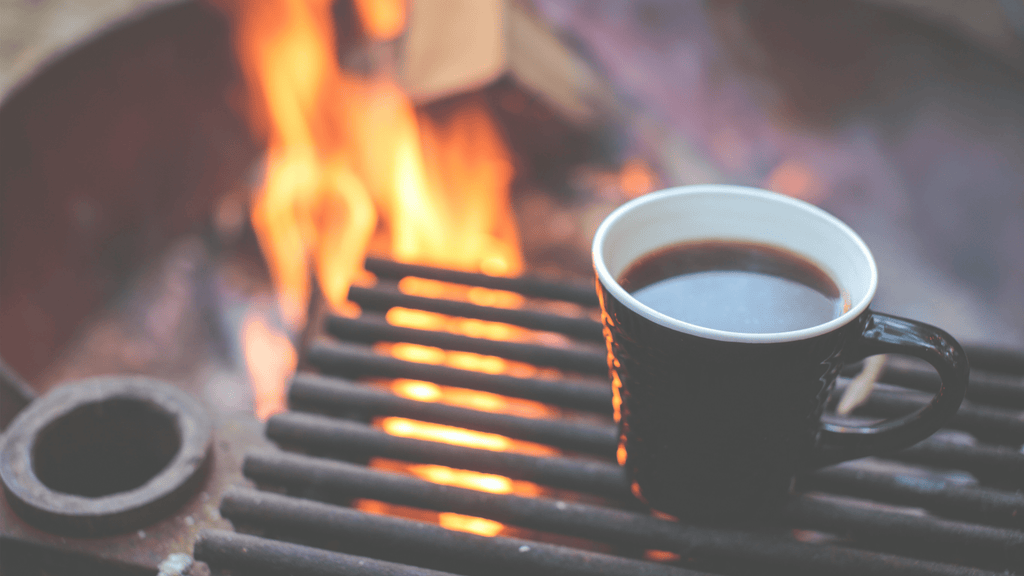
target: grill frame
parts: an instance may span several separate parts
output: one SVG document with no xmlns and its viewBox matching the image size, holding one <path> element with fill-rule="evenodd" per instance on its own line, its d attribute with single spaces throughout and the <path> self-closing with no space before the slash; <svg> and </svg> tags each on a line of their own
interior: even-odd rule
<svg viewBox="0 0 1024 576">
<path fill-rule="evenodd" d="M 1024 353 L 968 346 L 978 385 L 949 428 L 962 434 L 934 437 L 892 457 L 892 472 L 881 472 L 862 461 L 823 469 L 798 478 L 801 494 L 793 498 L 777 526 L 733 529 L 692 526 L 650 515 L 629 494 L 627 482 L 613 458 L 617 434 L 609 419 L 611 387 L 593 382 L 604 353 L 595 348 L 600 325 L 592 316 L 568 317 L 537 310 L 502 310 L 400 294 L 395 285 L 400 278 L 411 276 L 512 291 L 528 296 L 560 300 L 593 309 L 592 288 L 521 279 L 504 279 L 369 259 L 366 266 L 380 281 L 377 287 L 353 289 L 353 299 L 364 308 L 361 319 L 326 316 L 323 330 L 331 339 L 314 341 L 302 354 L 304 371 L 297 374 L 288 393 L 292 411 L 273 416 L 266 425 L 266 437 L 285 450 L 248 453 L 242 471 L 265 492 L 228 492 L 221 506 L 222 515 L 270 538 L 296 539 L 273 527 L 303 520 L 303 515 L 271 514 L 252 502 L 271 498 L 284 508 L 328 514 L 337 508 L 361 525 L 394 522 L 438 545 L 447 539 L 480 539 L 426 524 L 338 508 L 358 497 L 404 506 L 491 518 L 539 537 L 555 534 L 597 543 L 598 553 L 551 544 L 550 555 L 599 554 L 590 574 L 616 573 L 599 562 L 605 552 L 658 571 L 667 565 L 635 559 L 645 549 L 675 551 L 681 557 L 668 568 L 727 574 L 792 573 L 864 574 L 973 574 L 1024 573 L 1024 455 L 1019 451 L 1024 435 L 1024 385 Z M 401 398 L 369 383 L 384 378 L 412 378 L 543 402 L 583 417 L 537 420 Z M 549 330 L 574 339 L 570 350 L 491 341 L 387 325 L 382 315 L 396 306 Z M 566 452 L 557 458 L 493 452 L 392 436 L 369 425 L 373 417 L 398 416 L 489 432 L 557 447 Z M 401 360 L 375 353 L 368 345 L 380 342 L 410 342 L 528 362 L 537 353 L 538 364 L 570 372 L 559 380 L 492 375 Z M 365 467 L 370 458 L 445 465 L 534 482 L 558 495 L 579 496 L 578 500 L 482 493 Z M 898 361 L 885 370 L 880 380 L 894 386 L 878 390 L 859 416 L 886 416 L 918 405 L 939 382 L 934 376 Z M 483 572 L 479 559 L 464 550 L 448 566 L 434 558 L 402 558 L 426 568 L 454 568 L 461 573 Z M 497 555 L 487 568 L 489 572 L 544 571 L 543 562 L 504 568 Z M 963 485 L 964 473 L 941 474 L 923 465 L 970 470 L 982 485 Z M 345 545 L 303 528 L 304 539 L 340 549 Z M 196 559 L 205 560 L 204 543 L 223 536 L 202 534 L 196 546 Z M 220 554 L 214 568 L 229 568 L 236 558 Z M 792 538 L 794 528 L 807 538 L 827 541 L 818 544 Z M 987 443 L 963 444 L 963 431 Z M 391 548 L 412 541 L 398 535 Z"/>
</svg>

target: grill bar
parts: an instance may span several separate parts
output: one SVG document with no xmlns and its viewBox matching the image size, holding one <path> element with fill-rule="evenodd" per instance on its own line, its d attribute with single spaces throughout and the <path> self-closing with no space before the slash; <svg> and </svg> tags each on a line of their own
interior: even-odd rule
<svg viewBox="0 0 1024 576">
<path fill-rule="evenodd" d="M 307 576 L 336 576 L 341 573 L 350 576 L 454 576 L 448 573 L 323 550 L 322 549 L 219 530 L 203 530 L 195 542 L 194 554 L 196 559 L 203 561 L 215 569 L 223 567 L 257 574 L 290 576 L 296 574 Z"/>
<path fill-rule="evenodd" d="M 602 351 L 551 347 L 542 345 L 484 339 L 442 332 L 395 326 L 387 323 L 382 319 L 350 318 L 331 316 L 325 322 L 326 331 L 340 340 L 370 344 L 381 342 L 402 342 L 500 357 L 512 360 L 588 374 L 605 376 L 608 371 L 606 354 Z"/>
<path fill-rule="evenodd" d="M 761 534 L 689 526 L 633 512 L 583 504 L 502 494 L 491 494 L 447 486 L 440 486 L 414 478 L 382 473 L 346 463 L 290 454 L 254 453 L 245 458 L 244 473 L 258 482 L 300 490 L 315 489 L 339 498 L 361 497 L 409 506 L 478 516 L 542 531 L 553 531 L 602 542 L 677 552 L 698 562 L 712 563 L 725 572 L 756 569 L 760 572 L 901 575 L 978 575 L 995 573 L 973 568 L 924 561 L 833 546 L 808 544 Z"/>
<path fill-rule="evenodd" d="M 304 414 L 278 414 L 267 421 L 267 436 L 273 441 L 350 456 L 377 456 L 413 462 L 432 463 L 484 472 L 537 483 L 546 486 L 596 494 L 624 502 L 632 501 L 624 469 L 612 463 L 565 458 L 551 458 L 482 450 L 412 439 L 396 438 L 363 424 Z M 982 488 L 941 485 L 905 476 L 893 476 L 840 467 L 821 470 L 801 479 L 802 490 L 819 490 L 882 501 L 905 506 L 923 507 L 948 518 L 1020 528 L 1024 514 L 1024 495 Z M 994 529 L 990 534 L 984 526 L 964 527 L 963 523 L 955 523 L 956 534 L 965 538 L 977 537 L 983 546 L 991 538 L 997 538 L 998 546 L 1020 545 L 1024 533 Z M 943 527 L 954 526 L 934 519 L 913 519 L 915 525 L 932 527 L 937 523 Z"/>
<path fill-rule="evenodd" d="M 1017 409 L 1024 408 L 1024 377 L 987 372 L 971 369 L 967 399 L 975 403 Z M 887 367 L 881 376 L 881 381 L 897 383 L 901 386 L 927 392 L 933 393 L 939 389 L 939 377 L 934 371 L 905 367 Z"/>
<path fill-rule="evenodd" d="M 1007 349 L 981 345 L 963 345 L 972 367 L 983 370 L 1013 374 L 1024 375 L 1024 351 Z"/>
<path fill-rule="evenodd" d="M 954 518 L 1016 528 L 1024 528 L 1024 494 L 1007 492 L 984 487 L 960 486 L 932 478 L 918 477 L 901 474 L 886 474 L 855 469 L 851 467 L 842 466 L 820 470 L 801 478 L 801 484 L 809 489 L 821 490 L 880 501 L 924 508 L 936 514 Z"/>
<path fill-rule="evenodd" d="M 335 538 L 348 549 L 369 550 L 380 549 L 380 542 L 388 542 L 388 549 L 380 552 L 419 559 L 431 567 L 475 574 L 515 574 L 585 576 L 699 576 L 703 574 L 677 567 L 508 537 L 487 537 L 453 531 L 434 525 L 385 516 L 367 514 L 353 509 L 285 496 L 244 489 L 233 489 L 226 494 L 221 504 L 221 514 L 233 521 L 288 533 L 314 532 L 322 536 Z"/>
<path fill-rule="evenodd" d="M 355 412 L 404 417 L 505 435 L 513 438 L 545 444 L 565 450 L 612 458 L 617 447 L 618 433 L 613 425 L 604 426 L 559 420 L 541 420 L 488 413 L 440 404 L 401 398 L 389 393 L 339 379 L 300 373 L 293 381 L 289 396 L 292 408 L 343 416 Z M 1024 454 L 1007 447 L 980 445 L 964 445 L 936 438 L 930 438 L 910 448 L 888 457 L 893 460 L 972 472 L 980 477 L 997 477 L 1012 486 L 1024 485 Z"/>
<path fill-rule="evenodd" d="M 481 450 L 413 439 L 397 438 L 357 423 L 344 423 L 309 415 L 277 415 L 268 422 L 268 435 L 275 440 L 333 452 L 364 456 L 377 456 L 415 462 L 424 462 L 501 475 L 549 486 L 601 495 L 622 502 L 632 502 L 624 469 L 611 463 L 590 462 L 573 459 L 540 457 Z M 817 472 L 802 480 L 801 487 L 866 498 L 906 506 L 919 506 L 949 517 L 1014 527 L 1022 525 L 1017 513 L 1022 507 L 1023 496 L 988 489 L 927 485 L 922 481 L 908 486 L 912 478 L 834 468 Z M 957 539 L 962 548 L 977 548 L 980 555 L 994 549 L 1024 551 L 1024 532 L 926 517 L 905 518 L 899 514 L 875 511 L 869 517 L 855 507 L 831 504 L 828 516 L 836 527 L 846 515 L 863 525 L 885 530 L 895 523 L 912 536 L 915 532 L 923 536 L 931 534 Z M 791 515 L 801 526 L 819 527 L 820 507 L 802 506 Z"/>
<path fill-rule="evenodd" d="M 1024 376 L 979 370 L 972 364 L 967 398 L 975 403 L 1020 409 L 1024 407 Z M 929 367 L 920 367 L 903 361 L 899 357 L 888 360 L 879 379 L 882 382 L 934 394 L 939 388 L 939 378 L 936 372 Z M 843 371 L 845 375 L 854 375 L 858 366 Z M 969 356 L 972 362 L 974 357 Z"/>
<path fill-rule="evenodd" d="M 352 286 L 348 295 L 349 300 L 361 306 L 364 311 L 384 312 L 394 307 L 401 307 L 455 316 L 509 324 L 531 329 L 560 333 L 578 339 L 599 342 L 603 341 L 602 326 L 597 322 L 588 318 L 570 317 L 521 309 L 510 309 L 476 305 L 471 303 L 407 295 L 397 290 L 378 287 L 368 288 Z"/>
<path fill-rule="evenodd" d="M 324 451 L 333 455 L 353 456 L 376 456 L 420 463 L 433 463 L 451 467 L 501 475 L 553 487 L 587 492 L 625 501 L 631 498 L 628 485 L 622 468 L 612 463 L 579 459 L 543 457 L 478 449 L 422 440 L 396 437 L 359 423 L 297 413 L 282 413 L 272 417 L 267 424 L 267 436 L 276 442 Z"/>
<path fill-rule="evenodd" d="M 345 414 L 355 412 L 362 414 L 396 416 L 504 435 L 513 438 L 554 446 L 565 450 L 589 453 L 610 457 L 614 455 L 618 435 L 615 427 L 578 424 L 564 420 L 536 419 L 486 412 L 431 402 L 422 402 L 397 396 L 388 392 L 339 379 L 299 373 L 293 380 L 289 393 L 289 401 L 292 408 L 332 414 Z"/>
<path fill-rule="evenodd" d="M 309 364 L 325 373 L 337 376 L 354 377 L 407 378 L 466 388 L 543 402 L 560 407 L 610 415 L 612 394 L 609 386 L 579 381 L 561 380 L 556 381 L 532 378 L 522 378 L 503 375 L 494 375 L 442 366 L 411 362 L 376 354 L 364 348 L 321 342 L 310 346 L 305 359 Z"/>
<path fill-rule="evenodd" d="M 947 423 L 947 427 L 970 433 L 982 441 L 1018 447 L 1024 442 L 1024 413 L 1014 410 L 979 405 L 965 400 L 951 421 Z M 885 389 L 877 389 L 872 392 L 867 401 L 857 412 L 870 416 L 889 417 L 904 415 L 920 408 L 931 401 L 931 396 L 914 392 Z"/>
<path fill-rule="evenodd" d="M 931 559 L 964 562 L 996 569 L 1009 565 L 1020 566 L 1024 560 L 1024 533 L 1014 530 L 996 528 L 884 510 L 873 504 L 855 505 L 825 497 L 807 496 L 790 500 L 785 511 L 792 523 L 803 528 L 854 536 L 860 540 L 891 549 L 897 547 L 903 551 L 909 546 L 919 556 Z"/>
<path fill-rule="evenodd" d="M 573 302 L 583 306 L 597 307 L 599 303 L 592 285 L 572 285 L 527 277 L 505 278 L 417 265 L 405 264 L 377 258 L 366 258 L 365 269 L 375 274 L 378 278 L 396 280 L 411 276 L 473 286 L 477 286 L 520 293 L 525 296 Z M 1024 352 L 970 344 L 964 346 L 973 368 L 982 370 L 1024 375 Z"/>
<path fill-rule="evenodd" d="M 983 480 L 992 479 L 1006 485 L 1018 488 L 1024 484 L 1024 454 L 1009 447 L 977 444 L 965 445 L 932 437 L 898 453 L 892 457 L 901 461 L 941 468 L 966 470 Z"/>
<path fill-rule="evenodd" d="M 472 286 L 476 286 L 519 293 L 525 296 L 571 302 L 581 305 L 595 307 L 599 304 L 593 284 L 573 285 L 526 277 L 505 278 L 418 265 L 405 264 L 376 258 L 366 258 L 365 269 L 380 278 L 396 280 L 410 276 Z"/>
</svg>

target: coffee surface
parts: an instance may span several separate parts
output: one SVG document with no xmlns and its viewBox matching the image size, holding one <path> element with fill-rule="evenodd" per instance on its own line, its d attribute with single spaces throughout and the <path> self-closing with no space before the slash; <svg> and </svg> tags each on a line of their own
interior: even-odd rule
<svg viewBox="0 0 1024 576">
<path fill-rule="evenodd" d="M 619 279 L 620 284 L 640 302 L 668 316 L 706 328 L 739 333 L 778 333 L 810 328 L 837 318 L 845 311 L 840 289 L 828 274 L 808 259 L 784 249 L 763 244 L 727 241 L 701 241 L 682 243 L 666 247 L 644 256 L 629 266 Z"/>
</svg>

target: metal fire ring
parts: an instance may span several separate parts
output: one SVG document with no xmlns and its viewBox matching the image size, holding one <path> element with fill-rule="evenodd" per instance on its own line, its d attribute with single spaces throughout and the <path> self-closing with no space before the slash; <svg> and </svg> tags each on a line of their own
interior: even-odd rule
<svg viewBox="0 0 1024 576">
<path fill-rule="evenodd" d="M 134 530 L 167 516 L 193 495 L 204 479 L 211 447 L 212 421 L 202 406 L 185 392 L 156 379 L 134 376 L 106 376 L 82 380 L 58 387 L 23 410 L 10 425 L 0 447 L 0 475 L 10 506 L 27 522 L 44 531 L 79 536 L 98 536 Z"/>
</svg>

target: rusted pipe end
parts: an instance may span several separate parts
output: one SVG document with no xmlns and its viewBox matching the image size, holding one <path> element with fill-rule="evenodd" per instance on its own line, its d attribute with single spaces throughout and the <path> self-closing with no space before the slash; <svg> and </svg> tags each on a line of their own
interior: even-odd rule
<svg viewBox="0 0 1024 576">
<path fill-rule="evenodd" d="M 194 494 L 204 478 L 211 445 L 212 421 L 200 404 L 182 391 L 153 378 L 133 376 L 104 376 L 79 381 L 59 387 L 31 404 L 11 422 L 0 449 L 0 475 L 10 506 L 26 521 L 45 531 L 80 536 L 96 536 L 134 530 L 167 516 Z"/>
</svg>

